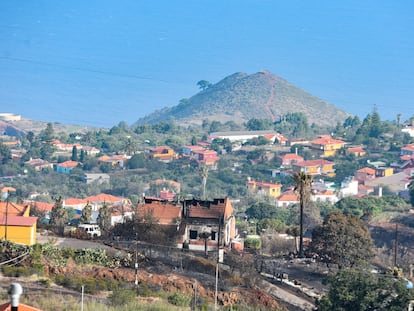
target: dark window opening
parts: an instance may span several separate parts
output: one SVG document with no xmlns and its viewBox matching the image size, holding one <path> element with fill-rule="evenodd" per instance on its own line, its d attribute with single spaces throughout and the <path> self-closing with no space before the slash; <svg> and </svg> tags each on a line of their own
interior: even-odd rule
<svg viewBox="0 0 414 311">
<path fill-rule="evenodd" d="M 195 230 L 190 230 L 190 239 L 197 239 L 198 237 L 198 232 Z"/>
</svg>

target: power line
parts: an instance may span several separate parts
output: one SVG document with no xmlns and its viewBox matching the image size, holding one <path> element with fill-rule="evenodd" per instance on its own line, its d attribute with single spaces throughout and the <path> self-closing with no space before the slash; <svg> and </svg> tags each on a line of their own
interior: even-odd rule
<svg viewBox="0 0 414 311">
<path fill-rule="evenodd" d="M 34 64 L 44 66 L 59 68 L 72 70 L 92 73 L 96 73 L 111 76 L 115 76 L 119 77 L 136 79 L 140 80 L 144 80 L 160 82 L 170 84 L 187 84 L 187 83 L 176 81 L 171 81 L 160 79 L 153 78 L 142 76 L 131 74 L 121 73 L 103 70 L 83 68 L 81 67 L 68 66 L 59 64 L 35 60 L 20 58 L 1 56 L 0 55 L 0 59 L 8 61 L 18 62 L 25 63 Z"/>
</svg>

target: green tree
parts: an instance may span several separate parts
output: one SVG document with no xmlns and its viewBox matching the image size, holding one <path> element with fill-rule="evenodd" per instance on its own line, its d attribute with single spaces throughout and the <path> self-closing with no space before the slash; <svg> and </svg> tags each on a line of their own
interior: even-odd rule
<svg viewBox="0 0 414 311">
<path fill-rule="evenodd" d="M 274 218 L 276 215 L 276 208 L 275 206 L 268 203 L 262 202 L 257 202 L 249 207 L 246 211 L 246 213 L 250 218 L 259 220 L 268 219 Z"/>
<path fill-rule="evenodd" d="M 107 204 L 104 201 L 104 204 L 100 207 L 99 212 L 97 219 L 97 223 L 104 234 L 108 234 L 111 228 L 111 213 L 109 208 Z"/>
<path fill-rule="evenodd" d="M 304 213 L 304 209 L 308 204 L 310 200 L 310 195 L 312 180 L 311 176 L 303 172 L 298 172 L 293 175 L 293 182 L 295 186 L 295 191 L 299 194 L 300 214 L 300 221 L 299 219 L 300 224 L 299 247 L 299 257 L 303 257 L 303 241 L 304 229 L 303 231 L 304 223 L 303 225 L 304 219 L 303 220 Z"/>
<path fill-rule="evenodd" d="M 366 311 L 370 310 L 387 311 L 395 311 L 406 310 L 411 300 L 414 298 L 412 289 L 407 289 L 407 282 L 401 279 L 398 280 L 387 276 L 374 274 L 367 271 L 349 270 L 343 270 L 334 275 L 328 276 L 325 282 L 329 287 L 328 293 L 321 298 L 316 304 L 318 311 Z"/>
<path fill-rule="evenodd" d="M 0 156 L 1 164 L 5 164 L 9 162 L 12 158 L 12 156 L 10 148 L 2 143 L 1 141 L 0 143 Z"/>
<path fill-rule="evenodd" d="M 81 224 L 88 223 L 92 220 L 92 207 L 88 202 L 84 207 L 82 210 L 82 215 L 81 213 L 80 221 L 79 221 Z"/>
<path fill-rule="evenodd" d="M 50 214 L 50 221 L 49 223 L 51 227 L 56 233 L 63 234 L 64 227 L 68 222 L 69 218 L 68 214 L 66 210 L 63 206 L 63 202 L 61 197 L 60 197 L 56 199 L 53 207 Z"/>
<path fill-rule="evenodd" d="M 311 251 L 319 255 L 319 257 L 324 262 L 337 264 L 339 268 L 348 267 L 352 267 L 369 259 L 374 255 L 374 245 L 368 229 L 360 219 L 353 215 L 345 215 L 339 211 L 334 211 L 325 218 L 323 224 L 315 228 L 312 233 L 312 241 L 310 245 Z"/>
<path fill-rule="evenodd" d="M 269 119 L 263 119 L 251 118 L 246 124 L 246 128 L 251 131 L 264 130 L 268 130 L 272 128 L 272 121 Z"/>
<path fill-rule="evenodd" d="M 72 153 L 71 160 L 74 161 L 78 161 L 78 151 L 76 146 L 73 146 L 72 149 Z"/>
<path fill-rule="evenodd" d="M 203 91 L 212 86 L 213 85 L 209 82 L 205 80 L 201 80 L 197 82 L 197 86 L 202 90 L 203 90 Z"/>
<path fill-rule="evenodd" d="M 414 208 L 414 177 L 413 175 L 410 179 L 410 182 L 408 188 L 409 189 L 410 201 L 411 204 Z"/>
<path fill-rule="evenodd" d="M 39 137 L 41 141 L 47 142 L 49 143 L 53 141 L 54 138 L 55 140 L 55 132 L 52 123 L 47 123 L 47 124 L 46 128 L 39 133 Z"/>
</svg>

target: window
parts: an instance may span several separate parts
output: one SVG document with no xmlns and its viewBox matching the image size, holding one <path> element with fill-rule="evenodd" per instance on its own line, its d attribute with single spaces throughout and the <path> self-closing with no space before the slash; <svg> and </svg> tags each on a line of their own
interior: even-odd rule
<svg viewBox="0 0 414 311">
<path fill-rule="evenodd" d="M 212 231 L 211 234 L 211 240 L 216 240 L 216 232 Z"/>
<path fill-rule="evenodd" d="M 197 239 L 198 237 L 198 232 L 195 230 L 190 230 L 189 236 L 190 234 L 190 239 Z"/>
</svg>

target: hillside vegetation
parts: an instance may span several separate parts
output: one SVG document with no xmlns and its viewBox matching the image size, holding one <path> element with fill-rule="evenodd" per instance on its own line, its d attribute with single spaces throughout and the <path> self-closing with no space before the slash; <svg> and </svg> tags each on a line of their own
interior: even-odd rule
<svg viewBox="0 0 414 311">
<path fill-rule="evenodd" d="M 321 125 L 334 125 L 338 122 L 343 122 L 349 114 L 300 89 L 281 78 L 265 70 L 254 74 L 238 73 L 233 74 L 214 84 L 206 86 L 202 91 L 188 99 L 182 99 L 178 105 L 157 111 L 139 120 L 138 123 L 154 123 L 169 120 L 197 124 L 201 124 L 204 119 L 214 120 L 222 122 L 233 121 L 237 123 L 243 123 L 252 118 L 278 120 L 288 113 L 301 111 L 306 114 L 310 123 Z"/>
</svg>

